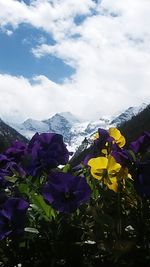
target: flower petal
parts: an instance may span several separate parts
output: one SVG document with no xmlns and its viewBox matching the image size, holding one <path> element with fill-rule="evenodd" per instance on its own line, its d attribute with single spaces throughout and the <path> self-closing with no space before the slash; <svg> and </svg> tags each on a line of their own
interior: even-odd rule
<svg viewBox="0 0 150 267">
<path fill-rule="evenodd" d="M 110 178 L 111 184 L 107 183 L 107 185 L 109 189 L 115 191 L 113 192 L 117 192 L 118 186 L 117 179 L 115 178 Z"/>
<path fill-rule="evenodd" d="M 113 156 L 109 155 L 108 158 L 108 169 L 107 167 L 108 171 L 109 174 L 117 172 L 121 169 L 121 165 L 118 163 L 116 161 Z"/>
<path fill-rule="evenodd" d="M 117 143 L 119 147 L 123 147 L 125 144 L 125 138 L 124 137 L 118 129 L 114 127 L 110 127 L 108 131 L 110 136 L 114 138 L 115 142 Z"/>
<path fill-rule="evenodd" d="M 126 142 L 124 136 L 120 135 L 122 136 L 117 140 L 117 143 L 119 147 L 123 147 L 124 146 Z"/>
<path fill-rule="evenodd" d="M 93 158 L 88 161 L 88 165 L 92 168 L 96 170 L 99 169 L 107 169 L 108 159 L 105 157 L 96 157 L 98 158 Z"/>
<path fill-rule="evenodd" d="M 109 130 L 109 135 L 115 139 L 116 140 L 117 140 L 121 137 L 121 133 L 120 132 L 117 128 L 113 127 L 109 128 L 108 132 Z"/>
</svg>

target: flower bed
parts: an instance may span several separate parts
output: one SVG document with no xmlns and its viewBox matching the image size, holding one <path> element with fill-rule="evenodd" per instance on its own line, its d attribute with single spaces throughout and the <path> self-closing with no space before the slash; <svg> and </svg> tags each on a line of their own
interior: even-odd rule
<svg viewBox="0 0 150 267">
<path fill-rule="evenodd" d="M 141 264 L 147 266 L 150 261 L 150 145 L 150 132 L 145 132 L 126 149 L 125 144 L 125 139 L 117 128 L 110 128 L 109 130 L 99 129 L 94 137 L 88 153 L 78 165 L 71 164 L 70 158 L 71 152 L 68 151 L 61 135 L 52 133 L 35 134 L 28 145 L 18 141 L 14 142 L 10 148 L 0 155 L 0 181 L 1 185 L 0 198 L 0 260 L 1 266 L 48 266 L 87 266 L 91 267 L 104 266 L 133 266 Z"/>
</svg>

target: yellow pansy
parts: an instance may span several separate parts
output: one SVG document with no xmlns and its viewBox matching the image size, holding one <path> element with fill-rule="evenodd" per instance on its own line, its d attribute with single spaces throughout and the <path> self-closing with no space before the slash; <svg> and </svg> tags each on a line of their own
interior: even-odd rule
<svg viewBox="0 0 150 267">
<path fill-rule="evenodd" d="M 95 140 L 99 138 L 99 133 L 97 132 L 96 131 L 93 135 L 92 133 L 91 140 Z"/>
<path fill-rule="evenodd" d="M 119 147 L 123 147 L 125 144 L 125 138 L 124 137 L 118 129 L 114 127 L 110 127 L 108 131 L 110 136 L 114 138 L 115 142 L 117 143 Z"/>
<path fill-rule="evenodd" d="M 113 138 L 116 143 L 117 143 L 119 147 L 123 147 L 125 144 L 125 139 L 124 137 L 118 129 L 114 127 L 112 127 L 108 129 L 109 136 Z M 99 137 L 100 139 L 100 136 L 98 132 L 96 132 L 96 134 L 95 132 L 91 138 L 94 140 L 98 139 Z M 107 142 L 106 143 L 107 145 Z"/>
<path fill-rule="evenodd" d="M 103 178 L 104 178 L 104 183 L 112 190 L 116 192 L 117 190 L 118 185 L 116 176 L 119 171 L 120 171 L 121 167 L 121 165 L 115 161 L 114 156 L 113 158 L 110 154 L 107 158 L 105 157 L 101 157 L 93 158 L 88 161 L 88 164 L 91 168 L 91 173 L 93 177 L 100 180 Z"/>
</svg>

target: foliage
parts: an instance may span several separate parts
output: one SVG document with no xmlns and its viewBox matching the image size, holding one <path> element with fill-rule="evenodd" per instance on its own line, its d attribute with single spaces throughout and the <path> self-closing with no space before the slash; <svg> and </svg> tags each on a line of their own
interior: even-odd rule
<svg viewBox="0 0 150 267">
<path fill-rule="evenodd" d="M 147 266 L 150 260 L 150 136 L 150 132 L 145 132 L 136 140 L 129 145 L 128 149 L 124 148 L 125 139 L 117 128 L 111 128 L 107 130 L 99 129 L 93 139 L 89 152 L 78 165 L 72 164 L 70 158 L 71 154 L 67 149 L 61 135 L 52 133 L 36 134 L 27 145 L 19 141 L 13 143 L 0 157 L 0 243 L 0 262 L 1 266 L 34 266 L 50 266 L 55 267 L 59 266 L 72 267 L 77 265 L 90 267 L 107 266 L 133 266 L 141 264 Z"/>
</svg>

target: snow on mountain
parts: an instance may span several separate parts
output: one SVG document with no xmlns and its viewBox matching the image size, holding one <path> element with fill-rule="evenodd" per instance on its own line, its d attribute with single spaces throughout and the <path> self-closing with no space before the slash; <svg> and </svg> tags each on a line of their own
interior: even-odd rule
<svg viewBox="0 0 150 267">
<path fill-rule="evenodd" d="M 23 122 L 23 126 L 27 129 L 31 131 L 37 131 L 39 132 L 48 131 L 48 127 L 44 122 L 36 120 L 31 119 L 27 119 L 27 120 Z"/>
<path fill-rule="evenodd" d="M 71 123 L 69 124 L 72 124 L 80 122 L 80 120 L 74 115 L 70 112 L 62 112 L 58 114 L 62 116 L 69 122 Z"/>
<path fill-rule="evenodd" d="M 42 121 L 36 120 L 29 118 L 31 119 L 28 119 L 22 123 L 20 124 L 15 123 L 14 125 L 14 123 L 8 124 L 15 129 L 21 134 L 25 136 L 26 138 L 31 139 L 32 137 L 36 132 L 41 133 L 45 132 L 49 132 L 49 128 L 47 124 L 43 123 Z"/>
<path fill-rule="evenodd" d="M 11 126 L 17 130 L 20 133 L 25 136 L 29 139 L 33 138 L 32 137 L 36 132 L 40 133 L 47 132 L 53 132 L 58 133 L 63 135 L 64 139 L 64 141 L 73 152 L 75 151 L 77 147 L 81 144 L 85 137 L 89 138 L 91 134 L 95 132 L 99 127 L 103 128 L 107 127 L 110 121 L 108 119 L 102 118 L 100 120 L 92 122 L 87 121 L 83 122 L 82 122 L 72 114 L 69 112 L 64 112 L 62 113 L 56 113 L 55 115 L 48 119 L 40 121 L 39 120 L 29 119 L 20 124 L 11 124 Z"/>
<path fill-rule="evenodd" d="M 60 114 L 56 113 L 58 114 L 56 114 L 49 119 L 43 121 L 48 127 L 49 130 L 46 132 L 53 132 L 63 135 L 64 141 L 65 142 L 68 144 L 72 143 L 71 142 L 72 137 L 71 130 L 73 126 L 74 123 L 69 121 L 64 117 Z"/>
<path fill-rule="evenodd" d="M 48 119 L 40 121 L 39 120 L 29 119 L 20 124 L 13 124 L 9 125 L 14 128 L 20 133 L 29 139 L 37 132 L 39 133 L 48 132 L 53 132 L 58 133 L 63 135 L 64 141 L 67 145 L 69 150 L 73 152 L 79 147 L 85 138 L 89 139 L 93 133 L 97 131 L 98 128 L 102 128 L 107 129 L 112 126 L 116 126 L 121 124 L 121 123 L 130 119 L 134 116 L 140 112 L 148 105 L 143 104 L 138 107 L 130 107 L 124 111 L 114 118 L 112 117 L 102 117 L 96 121 L 86 121 L 82 122 L 75 116 L 69 112 L 56 113 L 55 115 Z"/>
<path fill-rule="evenodd" d="M 111 124 L 118 125 L 122 124 L 124 122 L 129 120 L 134 116 L 138 114 L 140 112 L 145 109 L 147 105 L 146 103 L 142 103 L 140 106 L 136 107 L 130 107 L 126 110 L 122 112 L 120 113 L 122 114 L 120 114 L 111 121 Z"/>
<path fill-rule="evenodd" d="M 107 127 L 109 124 L 110 123 L 110 119 L 100 118 L 99 120 L 92 122 L 90 122 L 87 126 L 85 130 L 85 132 L 87 135 L 91 134 L 97 130 L 95 129 L 102 128 L 107 128 Z"/>
<path fill-rule="evenodd" d="M 73 152 L 76 151 L 77 147 L 79 147 L 85 138 L 89 139 L 91 136 L 92 135 L 96 132 L 98 128 L 105 128 L 105 129 L 109 127 L 109 120 L 102 119 L 92 122 L 87 121 L 85 122 L 75 123 L 71 129 L 71 136 L 72 136 L 70 144 L 69 144 L 70 146 L 73 150 Z"/>
</svg>

